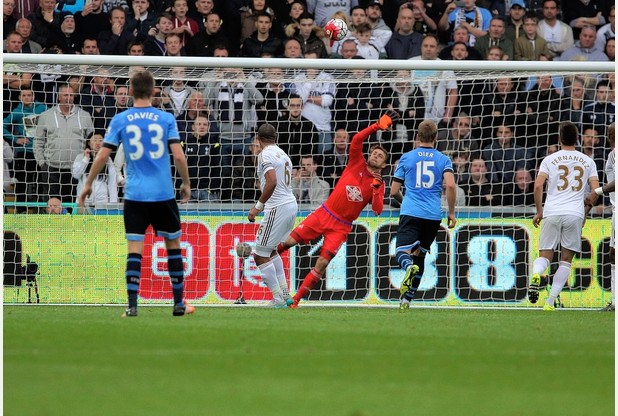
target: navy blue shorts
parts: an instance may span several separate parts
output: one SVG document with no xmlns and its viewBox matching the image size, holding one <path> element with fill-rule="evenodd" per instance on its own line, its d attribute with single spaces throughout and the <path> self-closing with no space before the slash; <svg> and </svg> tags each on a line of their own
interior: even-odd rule
<svg viewBox="0 0 618 416">
<path fill-rule="evenodd" d="M 396 238 L 396 245 L 397 249 L 412 249 L 412 253 L 420 246 L 426 252 L 428 252 L 439 231 L 441 220 L 431 220 L 405 215 L 400 215 Z"/>
<path fill-rule="evenodd" d="M 124 219 L 125 231 L 127 240 L 134 241 L 143 241 L 148 226 L 152 225 L 157 236 L 161 236 L 167 239 L 174 239 L 180 237 L 181 233 L 181 228 L 179 211 L 177 203 L 173 198 L 167 201 L 147 202 L 124 200 Z"/>
</svg>

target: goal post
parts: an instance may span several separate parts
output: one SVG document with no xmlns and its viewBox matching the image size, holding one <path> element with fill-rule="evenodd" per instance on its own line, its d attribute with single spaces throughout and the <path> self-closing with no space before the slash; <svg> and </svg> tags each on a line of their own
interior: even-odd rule
<svg viewBox="0 0 618 416">
<path fill-rule="evenodd" d="M 245 219 L 257 195 L 251 143 L 257 126 L 267 120 L 277 127 L 280 145 L 289 153 L 296 168 L 293 185 L 300 204 L 297 224 L 321 204 L 312 174 L 330 190 L 345 167 L 345 142 L 389 108 L 399 112 L 403 120 L 392 130 L 368 139 L 368 144 L 382 143 L 392 155 L 383 177 L 389 182 L 397 159 L 414 145 L 414 130 L 425 117 L 439 124 L 438 147 L 452 158 L 458 183 L 457 226 L 453 231 L 443 226 L 426 259 L 425 271 L 415 302 L 427 306 L 481 306 L 528 307 L 527 282 L 538 247 L 539 230 L 531 224 L 534 211 L 530 187 L 540 160 L 557 145 L 557 126 L 564 120 L 576 121 L 582 135 L 579 145 L 594 157 L 601 178 L 609 148 L 605 131 L 611 115 L 585 114 L 584 106 L 597 101 L 596 86 L 607 82 L 613 95 L 615 63 L 596 62 L 426 61 L 219 58 L 3 54 L 5 74 L 33 73 L 32 89 L 35 101 L 48 110 L 57 104 L 59 86 L 68 83 L 75 91 L 75 104 L 86 112 L 95 133 L 103 132 L 112 116 L 130 105 L 126 83 L 133 71 L 143 68 L 153 71 L 157 84 L 156 105 L 176 116 L 186 154 L 194 165 L 192 180 L 200 190 L 189 203 L 180 206 L 187 300 L 199 305 L 233 305 L 241 293 L 248 304 L 264 304 L 271 299 L 252 258 L 242 260 L 234 249 L 238 241 L 253 244 L 258 226 Z M 17 139 L 40 140 L 40 112 L 16 114 L 25 104 L 18 88 L 4 87 L 5 162 L 10 176 L 4 191 L 4 233 L 18 236 L 20 253 L 5 254 L 5 304 L 32 301 L 26 294 L 34 281 L 25 277 L 27 257 L 38 266 L 35 279 L 41 304 L 122 304 L 126 303 L 125 270 L 126 252 L 122 214 L 123 155 L 118 151 L 101 181 L 115 181 L 116 199 L 101 196 L 81 212 L 75 204 L 81 171 L 73 169 L 85 156 L 83 147 L 74 152 L 68 165 L 73 174 L 71 195 L 50 193 L 54 185 L 40 166 L 26 163 L 28 147 Z M 365 209 L 318 287 L 308 296 L 308 305 L 395 305 L 404 273 L 393 258 L 399 207 L 386 195 L 384 212 L 379 217 Z M 592 308 L 603 306 L 609 300 L 609 240 L 611 229 L 609 201 L 602 199 L 583 228 L 583 253 L 574 259 L 571 276 L 560 300 L 565 307 Z M 150 233 L 146 237 L 140 293 L 140 303 L 161 304 L 172 302 L 164 242 Z M 292 292 L 296 290 L 317 259 L 323 242 L 319 240 L 295 247 L 283 256 Z M 47 215 L 50 197 L 58 197 L 67 214 Z M 85 127 L 68 133 L 85 146 L 88 141 Z M 301 101 L 304 123 L 293 117 L 295 100 Z M 196 116 L 206 120 L 208 135 L 197 128 Z M 24 272 L 7 286 L 7 274 Z M 206 152 L 196 136 L 209 138 Z M 311 97 L 324 97 L 317 106 Z M 557 258 L 547 273 L 557 268 Z"/>
</svg>

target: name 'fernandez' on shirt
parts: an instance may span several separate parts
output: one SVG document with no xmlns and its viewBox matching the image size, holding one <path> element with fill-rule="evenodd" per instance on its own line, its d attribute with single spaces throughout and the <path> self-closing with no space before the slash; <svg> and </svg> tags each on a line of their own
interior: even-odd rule
<svg viewBox="0 0 618 416">
<path fill-rule="evenodd" d="M 557 165 L 562 162 L 572 161 L 581 163 L 585 168 L 588 168 L 589 166 L 588 162 L 583 158 L 579 156 L 575 155 L 559 155 L 553 159 L 551 163 L 554 165 Z"/>
</svg>

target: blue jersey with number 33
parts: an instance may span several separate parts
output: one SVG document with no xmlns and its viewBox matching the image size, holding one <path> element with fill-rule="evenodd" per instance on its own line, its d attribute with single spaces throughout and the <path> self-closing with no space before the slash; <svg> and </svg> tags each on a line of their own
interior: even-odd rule
<svg viewBox="0 0 618 416">
<path fill-rule="evenodd" d="M 406 215 L 424 219 L 437 220 L 442 219 L 441 202 L 441 197 L 443 189 L 443 172 L 454 171 L 450 158 L 433 148 L 419 147 L 403 155 L 393 176 L 404 182 L 405 188 L 405 194 L 399 215 Z"/>
<path fill-rule="evenodd" d="M 122 142 L 126 159 L 126 181 L 125 196 L 126 200 L 149 202 L 169 200 L 175 198 L 175 189 L 172 181 L 169 146 L 170 143 L 179 143 L 179 136 L 176 121 L 172 114 L 150 107 L 145 108 L 131 108 L 113 117 L 107 131 L 103 142 L 118 147 Z"/>
</svg>

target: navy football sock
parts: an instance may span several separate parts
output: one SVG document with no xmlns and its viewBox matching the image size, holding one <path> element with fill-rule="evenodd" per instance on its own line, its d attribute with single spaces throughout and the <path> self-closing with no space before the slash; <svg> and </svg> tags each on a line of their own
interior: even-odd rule
<svg viewBox="0 0 618 416">
<path fill-rule="evenodd" d="M 140 280 L 141 272 L 141 267 L 142 255 L 137 253 L 129 253 L 127 257 L 126 273 L 125 273 L 127 289 L 128 301 L 128 307 L 137 307 L 137 303 Z"/>
<path fill-rule="evenodd" d="M 410 254 L 404 251 L 398 251 L 395 256 L 395 260 L 399 263 L 401 267 L 404 271 L 413 264 L 411 255 Z"/>
<path fill-rule="evenodd" d="M 184 293 L 184 274 L 183 259 L 181 253 L 181 249 L 170 249 L 168 252 L 168 269 L 173 290 L 174 304 L 182 304 Z"/>
<path fill-rule="evenodd" d="M 404 296 L 404 298 L 411 301 L 413 299 L 416 292 L 420 284 L 424 270 L 424 266 L 425 256 L 412 256 L 413 263 L 419 267 L 419 270 L 415 276 L 412 280 L 410 289 Z"/>
</svg>

